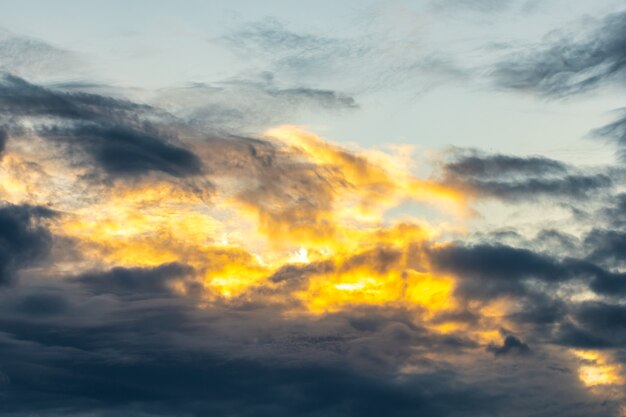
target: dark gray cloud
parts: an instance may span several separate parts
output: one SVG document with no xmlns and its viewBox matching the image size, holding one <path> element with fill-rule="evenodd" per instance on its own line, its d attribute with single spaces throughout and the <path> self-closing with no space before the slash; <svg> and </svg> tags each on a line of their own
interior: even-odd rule
<svg viewBox="0 0 626 417">
<path fill-rule="evenodd" d="M 0 206 L 0 285 L 10 283 L 19 269 L 33 265 L 42 260 L 48 255 L 52 244 L 52 236 L 41 220 L 53 217 L 55 213 L 49 209 L 42 207 L 23 205 L 12 205 L 6 203 Z"/>
<path fill-rule="evenodd" d="M 598 268 L 595 277 L 590 286 L 596 293 L 608 296 L 623 297 L 626 293 L 626 273 L 605 271 Z"/>
<path fill-rule="evenodd" d="M 554 324 L 562 322 L 568 313 L 568 303 L 551 294 L 547 294 L 535 291 L 517 300 L 523 306 L 519 311 L 509 315 L 508 317 L 515 322 L 525 325 L 531 325 L 536 333 L 543 333 L 551 331 Z"/>
<path fill-rule="evenodd" d="M 580 388 L 567 382 L 567 374 L 545 372 L 545 364 L 526 359 L 527 376 L 515 368 L 498 371 L 512 374 L 510 379 L 500 375 L 496 385 L 485 381 L 492 366 L 479 370 L 481 384 L 473 383 L 444 361 L 422 358 L 419 352 L 459 355 L 485 350 L 456 335 L 436 335 L 416 325 L 409 312 L 369 309 L 347 311 L 318 317 L 300 317 L 286 322 L 274 307 L 209 304 L 200 310 L 183 298 L 165 297 L 148 289 L 149 297 L 129 298 L 110 297 L 99 285 L 110 278 L 115 291 L 128 289 L 127 282 L 143 291 L 148 274 L 159 274 L 158 280 L 165 281 L 170 268 L 173 277 L 180 273 L 171 265 L 141 271 L 135 270 L 97 274 L 85 279 L 67 281 L 61 289 L 23 285 L 14 292 L 0 294 L 0 327 L 0 370 L 2 374 L 0 411 L 5 415 L 79 416 L 83 415 L 180 416 L 228 415 L 232 416 L 283 415 L 347 416 L 412 415 L 445 416 L 492 413 L 516 416 L 522 414 L 509 412 L 511 404 L 547 417 L 556 411 L 576 416 L 604 414 L 589 408 L 589 400 Z M 512 360 L 525 351 L 524 344 L 505 339 L 501 347 Z M 411 360 L 421 370 L 393 377 L 393 368 Z M 521 394 L 535 392 L 541 386 L 535 405 L 517 401 Z M 570 410 L 570 400 L 575 393 L 580 411 Z M 80 288 L 94 284 L 97 291 L 85 294 Z M 538 372 L 540 376 L 535 382 L 529 376 Z M 553 404 L 549 411 L 542 411 L 547 403 Z M 124 275 L 135 274 L 129 281 Z"/>
<path fill-rule="evenodd" d="M 551 285 L 555 288 L 563 283 L 576 280 L 600 295 L 621 297 L 626 291 L 626 274 L 602 267 L 586 259 L 556 255 L 531 249 L 514 247 L 500 244 L 485 243 L 466 246 L 459 244 L 436 249 L 430 253 L 438 269 L 453 273 L 461 279 L 455 291 L 464 298 L 488 299 L 496 296 L 507 295 L 523 298 L 529 296 L 536 297 L 533 281 L 538 281 L 545 285 Z"/>
<path fill-rule="evenodd" d="M 619 304 L 610 304 L 606 302 L 586 302 L 571 308 L 572 321 L 564 321 L 558 329 L 556 335 L 559 343 L 580 348 L 624 348 L 626 345 L 626 307 Z"/>
<path fill-rule="evenodd" d="M 622 116 L 615 121 L 609 124 L 593 130 L 591 133 L 593 136 L 608 140 L 618 146 L 618 154 L 623 161 L 626 160 L 626 117 Z"/>
<path fill-rule="evenodd" d="M 212 304 L 199 310 L 185 298 L 163 297 L 165 282 L 188 272 L 184 266 L 170 264 L 154 268 L 136 269 L 117 268 L 108 272 L 87 274 L 65 282 L 62 288 L 23 285 L 10 293 L 0 293 L 0 327 L 0 372 L 4 379 L 0 387 L 0 411 L 5 415 L 97 415 L 116 414 L 200 416 L 210 414 L 241 416 L 264 415 L 286 415 L 354 416 L 387 414 L 401 416 L 419 414 L 446 416 L 464 410 L 479 410 L 487 398 L 494 407 L 501 407 L 495 396 L 454 380 L 455 374 L 430 371 L 397 379 L 389 377 L 389 366 L 412 355 L 417 345 L 427 348 L 437 346 L 442 351 L 463 347 L 413 325 L 407 313 L 369 310 L 285 322 L 275 308 Z M 140 293 L 145 297 L 126 297 Z M 125 295 L 119 299 L 108 294 Z M 80 287 L 90 290 L 86 295 Z"/>
<path fill-rule="evenodd" d="M 444 400 L 462 402 L 467 406 L 471 401 L 469 393 L 439 393 L 440 397 L 421 394 L 420 380 L 414 384 L 394 384 L 341 369 L 305 366 L 284 368 L 277 364 L 235 360 L 224 361 L 207 354 L 192 354 L 187 358 L 155 353 L 146 356 L 144 362 L 125 364 L 109 364 L 105 362 L 62 359 L 57 362 L 63 369 L 49 369 L 47 373 L 39 372 L 40 378 L 29 380 L 27 371 L 19 368 L 25 364 L 10 365 L 7 370 L 11 372 L 18 370 L 24 373 L 24 377 L 11 379 L 12 390 L 6 394 L 4 411 L 9 413 L 27 409 L 77 415 L 86 411 L 101 415 L 98 410 L 115 410 L 124 415 L 135 410 L 146 415 L 189 416 L 219 415 L 240 416 L 290 416 L 297 414 L 332 416 L 376 416 L 380 415 L 403 416 L 413 414 L 441 416 Z M 34 396 L 27 393 L 40 393 L 45 390 L 45 395 Z"/>
<path fill-rule="evenodd" d="M 612 228 L 618 229 L 626 227 L 626 193 L 619 193 L 611 198 L 611 204 L 601 209 L 600 215 L 599 217 L 608 222 L 609 226 Z"/>
<path fill-rule="evenodd" d="M 132 296 L 141 297 L 173 294 L 173 289 L 171 284 L 175 281 L 185 277 L 192 273 L 193 269 L 187 266 L 176 263 L 170 263 L 151 268 L 129 268 L 117 267 L 107 271 L 86 273 L 72 279 L 74 279 L 84 285 L 91 291 L 96 294 L 112 294 L 124 296 Z"/>
<path fill-rule="evenodd" d="M 580 199 L 587 198 L 613 186 L 613 180 L 607 175 L 601 174 L 584 175 L 569 175 L 559 178 L 549 179 L 531 178 L 520 180 L 503 181 L 495 180 L 474 180 L 464 183 L 472 190 L 476 191 L 478 194 L 507 200 L 533 200 L 543 197 L 558 199 L 568 198 L 575 199 Z"/>
<path fill-rule="evenodd" d="M 16 301 L 13 306 L 14 312 L 20 314 L 38 316 L 52 316 L 66 312 L 71 308 L 67 300 L 64 296 L 52 291 L 47 292 L 41 291 L 43 292 L 37 292 L 20 297 L 16 297 Z"/>
<path fill-rule="evenodd" d="M 523 157 L 499 154 L 489 155 L 481 155 L 477 153 L 471 153 L 463 156 L 445 165 L 445 170 L 452 175 L 456 175 L 464 177 L 497 177 L 515 175 L 526 175 L 563 174 L 567 172 L 567 166 L 561 162 L 543 157 Z"/>
<path fill-rule="evenodd" d="M 74 154 L 81 151 L 108 175 L 116 177 L 133 177 L 156 171 L 180 177 L 199 175 L 202 171 L 202 165 L 198 157 L 190 150 L 183 146 L 172 131 L 167 128 L 167 115 L 150 107 L 99 95 L 56 91 L 37 86 L 17 77 L 5 74 L 0 82 L 0 115 L 14 131 L 21 132 L 25 129 L 20 123 L 21 119 L 27 118 L 34 122 L 37 133 L 56 142 L 69 146 L 68 152 Z"/>
<path fill-rule="evenodd" d="M 487 348 L 488 351 L 493 353 L 494 356 L 517 355 L 528 355 L 531 351 L 529 346 L 514 336 L 512 335 L 507 335 L 501 345 L 490 344 Z"/>
<path fill-rule="evenodd" d="M 155 171 L 159 171 L 177 177 L 184 177 L 200 174 L 202 170 L 202 164 L 198 157 L 191 151 L 180 146 L 168 142 L 156 128 L 147 125 L 142 129 L 134 129 L 123 125 L 99 126 L 92 126 L 88 125 L 83 127 L 65 128 L 54 128 L 41 130 L 43 134 L 57 141 L 70 144 L 85 149 L 99 166 L 108 174 L 120 177 L 132 177 Z"/>
<path fill-rule="evenodd" d="M 1 156 L 5 149 L 8 138 L 8 134 L 7 133 L 4 129 L 0 128 L 0 156 Z"/>
<path fill-rule="evenodd" d="M 541 198 L 551 198 L 560 200 L 569 199 L 583 199 L 609 190 L 615 183 L 610 173 L 598 172 L 579 172 L 573 168 L 561 162 L 542 157 L 521 157 L 497 154 L 493 155 L 485 155 L 475 152 L 461 153 L 451 161 L 446 163 L 441 166 L 443 181 L 449 185 L 458 187 L 481 196 L 513 201 L 534 200 Z"/>
<path fill-rule="evenodd" d="M 543 45 L 537 46 L 528 51 L 513 55 L 495 67 L 493 74 L 499 86 L 513 89 L 530 91 L 549 96 L 561 96 L 578 93 L 613 82 L 623 83 L 626 79 L 626 13 L 620 12 L 606 16 L 599 24 L 597 28 L 582 36 L 564 35 L 557 40 L 553 40 L 554 36 Z"/>
<path fill-rule="evenodd" d="M 457 292 L 464 297 L 487 299 L 494 296 L 505 295 L 524 296 L 528 291 L 525 281 L 531 279 L 537 279 L 547 282 L 557 283 L 570 278 L 571 271 L 554 258 L 528 249 L 518 248 L 503 245 L 481 244 L 472 246 L 450 246 L 432 252 L 432 258 L 438 268 L 455 274 L 460 277 L 461 281 L 457 288 Z"/>
<path fill-rule="evenodd" d="M 626 232 L 617 230 L 593 229 L 585 238 L 585 244 L 591 252 L 588 259 L 605 264 L 611 267 L 619 267 L 626 264 Z"/>
</svg>

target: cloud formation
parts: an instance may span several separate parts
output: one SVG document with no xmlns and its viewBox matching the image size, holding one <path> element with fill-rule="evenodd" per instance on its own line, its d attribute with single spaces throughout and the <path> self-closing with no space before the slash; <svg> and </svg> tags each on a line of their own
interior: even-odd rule
<svg viewBox="0 0 626 417">
<path fill-rule="evenodd" d="M 482 197 L 491 197 L 504 200 L 519 201 L 526 201 L 543 198 L 564 200 L 565 199 L 582 199 L 607 192 L 614 186 L 614 180 L 608 172 L 593 172 L 589 170 L 581 172 L 558 161 L 536 156 L 524 157 L 501 155 L 483 155 L 472 152 L 460 153 L 456 155 L 454 159 L 441 165 L 443 181 L 452 186 L 458 187 Z"/>
<path fill-rule="evenodd" d="M 44 224 L 45 219 L 56 216 L 49 208 L 25 205 L 14 205 L 6 202 L 0 208 L 0 285 L 5 285 L 10 283 L 14 280 L 17 270 L 30 266 L 43 259 L 49 253 L 52 242 L 52 236 Z"/>
<path fill-rule="evenodd" d="M 626 48 L 623 37 L 626 32 L 626 15 L 623 11 L 605 16 L 592 30 L 583 32 L 582 36 L 569 34 L 560 36 L 556 39 L 548 38 L 544 44 L 503 61 L 494 69 L 494 76 L 498 85 L 511 89 L 526 90 L 549 96 L 562 96 L 579 93 L 611 83 L 624 83 Z"/>
<path fill-rule="evenodd" d="M 0 199 L 0 359 L 0 411 L 8 416 L 103 416 L 306 415 L 323 416 L 412 415 L 595 416 L 618 415 L 624 406 L 624 307 L 624 195 L 619 193 L 622 178 L 614 167 L 580 168 L 540 156 L 525 157 L 466 150 L 436 163 L 438 171 L 422 176 L 407 148 L 363 148 L 339 145 L 299 126 L 281 125 L 259 133 L 247 133 L 289 107 L 357 110 L 356 99 L 331 88 L 284 84 L 271 76 L 251 81 L 246 78 L 165 91 L 150 105 L 117 96 L 37 83 L 6 73 L 0 83 Z M 226 39 L 244 50 L 273 49 L 270 60 L 282 73 L 312 70 L 314 61 L 326 61 L 330 70 L 347 56 L 355 66 L 382 50 L 387 40 L 370 49 L 358 40 L 297 34 L 274 22 L 263 22 Z M 507 210 L 537 205 L 540 217 L 547 206 L 569 207 L 572 226 L 560 230 L 529 211 L 527 228 L 470 230 L 478 205 L 496 199 Z M 594 79 L 570 80 L 560 70 L 534 71 L 531 60 L 495 71 L 501 84 L 551 95 L 568 94 L 596 86 Z M 577 65 L 583 76 L 616 59 L 611 35 L 605 37 L 606 58 Z M 389 52 L 394 77 L 412 65 Z M 193 110 L 176 108 L 192 92 Z M 578 57 L 580 45 L 572 43 L 573 56 Z M 604 22 L 613 30 L 615 15 Z M 602 76 L 619 76 L 619 68 Z M 618 127 L 605 133 L 619 135 Z"/>
</svg>

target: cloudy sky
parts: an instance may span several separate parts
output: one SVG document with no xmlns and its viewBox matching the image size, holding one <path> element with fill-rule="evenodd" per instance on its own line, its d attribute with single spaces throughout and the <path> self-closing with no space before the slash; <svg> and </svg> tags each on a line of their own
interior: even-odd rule
<svg viewBox="0 0 626 417">
<path fill-rule="evenodd" d="M 0 1 L 0 415 L 13 417 L 377 416 L 572 416 L 626 416 L 626 30 L 626 4 L 618 0 L 232 1 Z"/>
</svg>

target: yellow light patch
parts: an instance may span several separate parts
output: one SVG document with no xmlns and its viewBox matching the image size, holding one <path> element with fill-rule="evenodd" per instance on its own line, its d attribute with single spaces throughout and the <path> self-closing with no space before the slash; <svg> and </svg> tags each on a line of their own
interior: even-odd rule
<svg viewBox="0 0 626 417">
<path fill-rule="evenodd" d="M 604 385 L 624 385 L 624 379 L 621 374 L 621 365 L 613 363 L 608 355 L 597 351 L 581 350 L 574 350 L 573 352 L 581 361 L 578 371 L 579 379 L 588 387 L 592 387 Z"/>
<path fill-rule="evenodd" d="M 378 150 L 348 150 L 296 127 L 282 126 L 267 132 L 266 136 L 278 146 L 281 154 L 309 184 L 291 183 L 294 187 L 283 193 L 281 189 L 265 194 L 262 186 L 250 197 L 239 191 L 257 180 L 249 176 L 234 176 L 228 171 L 210 178 L 211 187 L 202 188 L 203 178 L 180 181 L 156 173 L 132 182 L 114 181 L 113 186 L 91 190 L 86 186 L 82 195 L 70 196 L 62 191 L 84 172 L 80 168 L 67 166 L 51 160 L 36 159 L 41 171 L 31 170 L 28 178 L 19 174 L 32 156 L 28 149 L 23 149 L 23 154 L 9 153 L 0 161 L 0 174 L 5 192 L 16 200 L 29 200 L 34 193 L 49 200 L 53 208 L 64 214 L 51 225 L 53 234 L 71 239 L 80 253 L 81 264 L 91 268 L 128 267 L 152 267 L 171 262 L 178 262 L 193 267 L 197 282 L 205 288 L 206 297 L 239 297 L 261 285 L 278 286 L 268 279 L 283 267 L 309 268 L 305 285 L 284 296 L 300 298 L 308 312 L 316 314 L 344 309 L 356 305 L 394 305 L 417 309 L 430 315 L 455 308 L 454 280 L 432 272 L 422 246 L 429 245 L 449 226 L 433 225 L 418 219 L 402 222 L 389 222 L 384 213 L 407 199 L 433 204 L 448 204 L 461 211 L 466 207 L 463 192 L 415 177 L 409 149 L 397 147 L 389 152 Z M 180 293 L 187 291 L 185 285 L 173 283 L 173 288 Z M 316 265 L 331 265 L 330 269 L 316 269 Z M 67 183 L 53 182 L 62 177 Z"/>
</svg>

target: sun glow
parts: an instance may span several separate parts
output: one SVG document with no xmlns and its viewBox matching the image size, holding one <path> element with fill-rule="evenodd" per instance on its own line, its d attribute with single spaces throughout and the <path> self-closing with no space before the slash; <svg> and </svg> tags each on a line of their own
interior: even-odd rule
<svg viewBox="0 0 626 417">
<path fill-rule="evenodd" d="M 574 350 L 573 352 L 576 357 L 578 357 L 581 363 L 578 369 L 578 375 L 580 380 L 588 387 L 593 387 L 605 385 L 624 385 L 624 379 L 621 374 L 621 366 L 612 362 L 608 354 L 595 351 L 583 350 Z"/>
<path fill-rule="evenodd" d="M 445 208 L 454 219 L 466 211 L 465 197 L 461 192 L 414 176 L 408 149 L 399 148 L 390 153 L 377 150 L 350 151 L 296 127 L 283 126 L 267 131 L 266 136 L 280 151 L 284 167 L 278 172 L 256 172 L 280 182 L 270 188 L 250 175 L 228 176 L 213 175 L 209 180 L 182 183 L 157 175 L 132 182 L 121 181 L 103 190 L 86 191 L 79 199 L 68 201 L 52 188 L 45 195 L 50 205 L 63 214 L 52 226 L 54 233 L 74 241 L 81 262 L 95 268 L 122 267 L 153 267 L 174 261 L 192 267 L 206 299 L 246 297 L 249 292 L 261 286 L 276 290 L 292 284 L 278 277 L 285 274 L 285 268 L 296 268 L 304 279 L 290 291 L 308 313 L 319 314 L 338 311 L 356 305 L 392 305 L 419 309 L 424 317 L 455 308 L 454 279 L 433 272 L 424 248 L 435 243 L 442 232 L 454 229 L 446 224 L 432 224 L 422 219 L 396 220 L 386 218 L 386 211 L 408 200 Z M 2 160 L 2 173 L 6 195 L 20 203 L 52 177 L 45 170 L 54 172 L 56 177 L 73 178 L 76 168 L 51 165 L 26 149 Z M 20 180 L 19 172 L 23 165 L 34 163 L 43 168 Z M 209 152 L 201 147 L 210 145 L 199 143 L 198 153 Z"/>
</svg>

